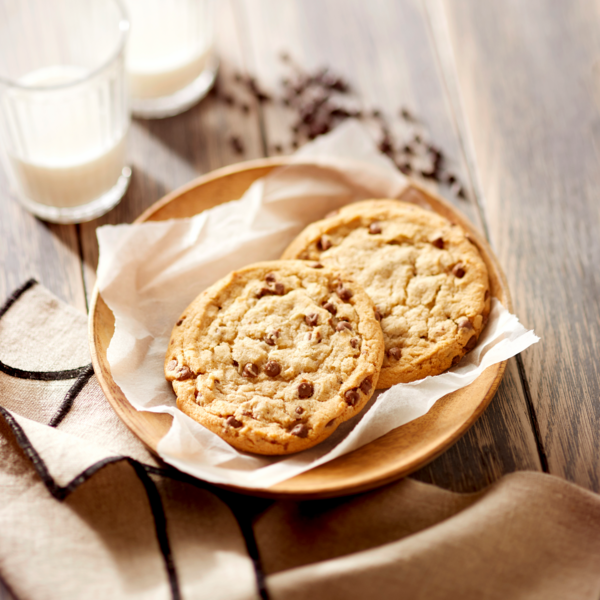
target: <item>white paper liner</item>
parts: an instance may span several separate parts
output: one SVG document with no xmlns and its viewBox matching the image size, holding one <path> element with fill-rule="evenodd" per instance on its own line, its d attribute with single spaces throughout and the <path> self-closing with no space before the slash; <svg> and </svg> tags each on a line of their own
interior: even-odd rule
<svg viewBox="0 0 600 600">
<path fill-rule="evenodd" d="M 409 384 L 401 384 L 375 396 L 360 414 L 340 426 L 332 436 L 314 448 L 289 457 L 264 457 L 240 452 L 177 409 L 173 390 L 164 378 L 163 365 L 172 327 L 188 304 L 204 289 L 233 270 L 257 261 L 277 259 L 294 237 L 309 223 L 348 202 L 371 198 L 397 197 L 408 182 L 387 158 L 380 154 L 362 127 L 351 121 L 302 148 L 294 157 L 295 165 L 277 170 L 253 184 L 240 200 L 219 205 L 192 218 L 130 225 L 104 226 L 98 229 L 100 252 L 98 283 L 101 295 L 115 316 L 115 331 L 107 353 L 113 378 L 135 409 L 172 414 L 172 427 L 157 447 L 162 459 L 183 471 L 207 481 L 249 488 L 266 488 L 355 449 L 426 413 L 439 398 L 474 381 L 486 367 L 514 356 L 539 339 L 493 298 L 490 320 L 478 344 L 452 371 Z"/>
</svg>

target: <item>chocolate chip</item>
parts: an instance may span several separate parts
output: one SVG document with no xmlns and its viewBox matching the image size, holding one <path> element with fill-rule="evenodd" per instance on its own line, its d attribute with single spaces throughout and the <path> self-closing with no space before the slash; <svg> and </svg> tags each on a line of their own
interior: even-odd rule
<svg viewBox="0 0 600 600">
<path fill-rule="evenodd" d="M 278 295 L 284 295 L 285 291 L 285 288 L 283 284 L 279 282 L 278 282 L 276 283 L 275 284 L 275 293 Z"/>
<path fill-rule="evenodd" d="M 296 414 L 300 415 L 303 414 L 304 410 L 302 407 L 298 406 L 295 410 Z"/>
<path fill-rule="evenodd" d="M 276 345 L 276 341 L 279 336 L 279 330 L 277 330 L 267 334 L 264 340 L 267 344 L 271 346 L 275 346 Z"/>
<path fill-rule="evenodd" d="M 347 330 L 352 332 L 352 328 L 351 324 L 346 321 L 339 321 L 336 327 L 336 331 L 341 332 Z"/>
<path fill-rule="evenodd" d="M 453 357 L 452 362 L 452 366 L 456 365 L 461 359 L 461 355 L 457 355 Z"/>
<path fill-rule="evenodd" d="M 247 363 L 244 367 L 243 371 L 243 375 L 246 377 L 254 378 L 258 376 L 259 372 L 258 368 L 255 364 L 251 363 Z"/>
<path fill-rule="evenodd" d="M 178 364 L 177 360 L 173 359 L 168 363 L 167 368 L 168 371 L 172 371 L 176 369 L 178 365 Z"/>
<path fill-rule="evenodd" d="M 333 315 L 335 315 L 337 312 L 337 308 L 335 304 L 330 301 L 324 305 L 324 308 Z"/>
<path fill-rule="evenodd" d="M 487 301 L 490 295 L 490 292 L 487 288 L 484 295 L 484 301 Z"/>
<path fill-rule="evenodd" d="M 265 368 L 265 373 L 270 377 L 275 377 L 279 375 L 281 371 L 281 365 L 277 361 L 271 360 L 266 363 Z"/>
<path fill-rule="evenodd" d="M 444 240 L 440 237 L 436 239 L 431 243 L 434 245 L 434 246 L 440 249 L 443 249 L 444 247 Z"/>
<path fill-rule="evenodd" d="M 361 392 L 366 395 L 371 391 L 372 387 L 372 384 L 369 378 L 367 378 L 361 383 L 360 388 Z"/>
<path fill-rule="evenodd" d="M 183 322 L 184 318 L 182 318 L 178 320 L 176 324 L 176 326 L 180 326 Z"/>
<path fill-rule="evenodd" d="M 382 231 L 380 224 L 376 222 L 369 224 L 369 234 L 380 234 Z"/>
<path fill-rule="evenodd" d="M 239 364 L 236 360 L 232 360 L 233 367 L 234 366 L 236 367 L 239 366 Z"/>
<path fill-rule="evenodd" d="M 225 420 L 226 425 L 236 428 L 242 427 L 243 423 L 235 418 L 234 416 L 230 416 Z"/>
<path fill-rule="evenodd" d="M 401 348 L 397 347 L 393 347 L 388 350 L 388 355 L 397 360 L 400 359 L 401 355 Z"/>
<path fill-rule="evenodd" d="M 453 267 L 452 272 L 456 277 L 460 279 L 460 278 L 464 277 L 465 273 L 464 266 L 462 263 L 458 263 Z"/>
<path fill-rule="evenodd" d="M 308 382 L 302 382 L 298 388 L 298 394 L 301 399 L 309 398 L 313 395 L 314 391 L 314 387 L 312 383 Z"/>
<path fill-rule="evenodd" d="M 458 319 L 457 322 L 458 327 L 462 329 L 470 329 L 470 330 L 474 329 L 473 325 L 470 320 L 466 317 L 463 316 Z"/>
<path fill-rule="evenodd" d="M 339 297 L 344 301 L 348 301 L 352 296 L 353 295 L 352 291 L 345 287 L 340 283 L 336 289 L 336 292 Z"/>
<path fill-rule="evenodd" d="M 176 377 L 177 380 L 180 381 L 186 380 L 192 377 L 193 373 L 191 369 L 187 366 L 182 366 L 177 370 Z"/>
<path fill-rule="evenodd" d="M 317 246 L 319 250 L 324 251 L 329 250 L 327 249 L 331 248 L 332 244 L 329 238 L 325 236 L 322 236 L 317 243 Z"/>
<path fill-rule="evenodd" d="M 477 344 L 477 336 L 473 335 L 468 341 L 464 348 L 467 352 L 471 351 Z"/>
<path fill-rule="evenodd" d="M 317 262 L 318 263 L 311 264 L 312 268 L 319 269 L 325 268 L 324 267 L 321 263 Z"/>
<path fill-rule="evenodd" d="M 265 281 L 268 283 L 274 283 L 276 280 L 276 276 L 272 273 L 268 273 L 265 277 Z"/>
<path fill-rule="evenodd" d="M 202 394 L 198 391 L 200 390 L 195 389 L 194 392 L 194 397 L 197 401 L 198 396 L 200 396 L 201 398 Z"/>
<path fill-rule="evenodd" d="M 352 389 L 345 392 L 344 397 L 348 405 L 353 406 L 355 405 L 358 400 L 359 400 L 360 396 L 356 389 Z"/>
<path fill-rule="evenodd" d="M 314 313 L 305 316 L 305 321 L 308 326 L 316 326 L 318 323 L 318 314 Z"/>
<path fill-rule="evenodd" d="M 298 424 L 292 429 L 290 433 L 295 436 L 302 438 L 306 438 L 307 437 L 309 432 L 309 428 L 306 425 L 302 424 Z"/>
<path fill-rule="evenodd" d="M 353 338 L 350 340 L 350 344 L 353 348 L 357 349 L 359 346 L 359 340 L 355 338 Z"/>
<path fill-rule="evenodd" d="M 374 307 L 374 314 L 377 321 L 381 321 L 382 317 L 382 316 L 378 308 L 376 307 Z"/>
</svg>

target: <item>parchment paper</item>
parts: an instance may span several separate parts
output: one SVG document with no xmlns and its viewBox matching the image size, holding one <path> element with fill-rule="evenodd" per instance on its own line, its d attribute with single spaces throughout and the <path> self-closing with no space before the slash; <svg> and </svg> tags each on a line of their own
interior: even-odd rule
<svg viewBox="0 0 600 600">
<path fill-rule="evenodd" d="M 351 201 L 398 196 L 408 182 L 387 158 L 378 152 L 368 134 L 356 123 L 351 121 L 302 148 L 294 157 L 295 164 L 279 169 L 251 186 L 241 199 L 218 206 L 192 218 L 130 225 L 104 226 L 98 229 L 100 252 L 98 283 L 101 295 L 115 316 L 115 332 L 107 352 L 113 378 L 137 410 L 169 413 L 174 417 L 171 429 L 157 447 L 162 459 L 183 471 L 207 481 L 247 487 L 268 487 L 355 449 L 401 425 L 426 413 L 439 398 L 474 381 L 485 368 L 519 353 L 539 339 L 493 298 L 490 320 L 476 348 L 448 373 L 409 384 L 400 384 L 373 396 L 368 407 L 353 419 L 341 425 L 331 437 L 312 449 L 287 457 L 263 457 L 240 452 L 178 410 L 171 387 L 164 379 L 163 363 L 172 327 L 185 308 L 201 291 L 232 270 L 257 261 L 277 259 L 288 244 L 309 223 L 322 217 L 328 212 Z"/>
</svg>

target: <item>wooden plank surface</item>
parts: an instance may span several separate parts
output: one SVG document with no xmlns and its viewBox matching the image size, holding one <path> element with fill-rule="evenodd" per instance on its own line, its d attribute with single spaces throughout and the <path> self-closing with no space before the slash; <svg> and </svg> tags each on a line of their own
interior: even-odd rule
<svg viewBox="0 0 600 600">
<path fill-rule="evenodd" d="M 598 235 L 600 174 L 598 166 L 598 108 L 593 91 L 599 85 L 594 67 L 600 57 L 600 18 L 598 4 L 581 0 L 561 2 L 507 0 L 501 3 L 469 1 L 443 3 L 455 65 L 455 72 L 472 158 L 477 167 L 491 239 L 509 279 L 517 314 L 542 337 L 542 342 L 525 352 L 522 359 L 549 472 L 600 492 L 600 368 L 598 364 L 600 329 L 600 239 Z"/>
<path fill-rule="evenodd" d="M 280 3 L 269 0 L 240 0 L 237 4 L 250 69 L 264 85 L 269 93 L 278 93 L 281 78 L 289 75 L 289 69 L 279 56 L 282 51 L 290 53 L 296 62 L 311 72 L 325 65 L 348 79 L 365 106 L 383 110 L 402 136 L 402 125 L 396 116 L 400 106 L 406 106 L 421 118 L 423 134 L 442 148 L 461 179 L 469 183 L 470 174 L 466 166 L 450 103 L 445 90 L 425 11 L 419 1 L 392 2 L 381 0 L 365 3 L 358 0 L 302 0 Z M 494 402 L 477 424 L 451 449 L 415 475 L 419 479 L 436 483 L 457 491 L 471 491 L 482 487 L 508 472 L 521 469 L 540 470 L 540 463 L 530 423 L 524 394 L 516 365 L 513 359 Z M 290 136 L 288 108 L 271 102 L 263 105 L 263 127 L 267 151 L 272 154 L 277 144 L 285 145 Z M 445 185 L 437 190 L 455 204 L 483 230 L 477 206 L 469 193 L 470 201 L 458 200 Z"/>
</svg>

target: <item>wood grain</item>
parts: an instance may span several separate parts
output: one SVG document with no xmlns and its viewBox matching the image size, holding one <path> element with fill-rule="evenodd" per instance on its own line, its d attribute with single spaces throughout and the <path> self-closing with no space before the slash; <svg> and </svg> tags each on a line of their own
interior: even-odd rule
<svg viewBox="0 0 600 600">
<path fill-rule="evenodd" d="M 418 0 L 396 2 L 377 0 L 367 3 L 356 0 L 300 0 L 277 3 L 268 0 L 239 1 L 240 19 L 244 19 L 249 67 L 270 91 L 278 89 L 281 77 L 290 73 L 278 57 L 280 51 L 287 51 L 306 69 L 328 66 L 346 77 L 366 106 L 381 108 L 393 121 L 397 135 L 405 135 L 402 125 L 395 116 L 402 104 L 421 117 L 423 135 L 432 140 L 444 150 L 453 169 L 467 184 L 471 184 L 471 173 L 466 163 L 451 101 L 448 95 L 426 12 Z M 521 469 L 539 470 L 541 466 L 529 419 L 527 404 L 516 364 L 511 364 L 492 406 L 466 436 L 441 457 L 414 476 L 458 491 L 474 491 L 499 478 L 502 474 Z M 270 103 L 263 106 L 265 146 L 271 153 L 275 144 L 285 143 L 288 138 L 289 115 L 285 108 Z M 484 231 L 485 225 L 471 191 L 468 202 L 457 200 L 447 187 L 434 188 L 464 212 Z"/>
<path fill-rule="evenodd" d="M 133 119 L 130 132 L 129 147 L 130 160 L 133 166 L 133 175 L 130 188 L 120 204 L 107 215 L 89 223 L 81 225 L 81 241 L 84 259 L 85 286 L 89 297 L 93 288 L 98 258 L 98 249 L 95 231 L 99 225 L 131 222 L 156 201 L 172 190 L 190 181 L 201 174 L 238 161 L 262 156 L 262 140 L 259 129 L 256 103 L 249 102 L 250 112 L 245 114 L 237 108 L 229 106 L 209 96 L 185 113 L 167 119 L 157 120 Z M 244 56 L 239 41 L 236 18 L 230 0 L 223 0 L 219 5 L 217 32 L 217 50 L 220 60 L 219 82 L 226 86 L 230 85 L 236 72 L 245 73 Z M 237 154 L 230 142 L 232 134 L 241 137 L 244 145 L 244 154 Z"/>
<path fill-rule="evenodd" d="M 476 420 L 487 406 L 496 391 L 504 373 L 506 361 L 489 367 L 470 385 L 446 396 L 437 402 L 427 414 L 396 429 L 351 453 L 269 488 L 226 488 L 267 497 L 302 499 L 333 497 L 366 491 L 408 474 L 440 454 L 462 435 Z M 189 217 L 215 205 L 239 197 L 252 181 L 264 176 L 279 164 L 286 164 L 284 159 L 265 159 L 223 169 L 200 178 L 169 195 L 143 214 L 138 221 Z M 90 335 L 92 360 L 98 380 L 110 403 L 126 425 L 155 452 L 160 441 L 168 432 L 171 420 L 170 416 L 134 410 L 112 377 L 107 357 L 108 346 L 114 333 L 114 316 L 95 288 L 90 313 Z M 488 268 L 491 294 L 511 310 L 511 301 L 504 277 L 487 243 L 472 226 L 451 204 L 413 184 L 401 193 L 400 199 L 428 207 L 463 227 L 479 250 Z M 327 167 L 310 167 L 314 171 L 327 171 Z"/>
<path fill-rule="evenodd" d="M 598 235 L 600 172 L 598 165 L 598 108 L 594 100 L 594 65 L 600 57 L 599 4 L 578 0 L 562 3 L 537 0 L 495 3 L 467 0 L 463 2 L 444 2 L 445 10 L 468 139 L 478 173 L 491 238 L 509 278 L 518 315 L 526 325 L 534 327 L 543 340 L 523 354 L 524 375 L 528 383 L 542 447 L 550 472 L 600 492 L 600 369 L 597 361 L 600 349 L 600 239 Z"/>
</svg>

